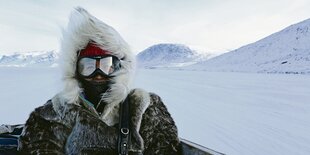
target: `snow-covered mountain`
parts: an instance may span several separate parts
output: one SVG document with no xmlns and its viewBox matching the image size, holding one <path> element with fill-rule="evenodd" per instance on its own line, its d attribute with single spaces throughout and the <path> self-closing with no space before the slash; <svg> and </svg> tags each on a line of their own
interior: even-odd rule
<svg viewBox="0 0 310 155">
<path fill-rule="evenodd" d="M 44 51 L 40 52 L 37 51 L 33 52 L 28 52 L 16 53 L 9 55 L 1 55 L 0 58 L 0 66 L 3 67 L 3 66 L 10 67 L 12 66 L 17 67 L 53 67 L 57 66 L 57 61 L 59 57 L 58 53 L 54 51 Z"/>
<path fill-rule="evenodd" d="M 281 73 L 299 73 L 310 74 L 310 19 L 298 23 L 290 26 L 282 30 L 256 42 L 242 47 L 233 51 L 226 53 L 203 62 L 198 63 L 187 68 L 188 69 L 198 70 L 219 71 L 247 72 Z"/>
<path fill-rule="evenodd" d="M 210 54 L 202 54 L 195 51 L 184 45 L 180 44 L 157 44 L 148 48 L 141 52 L 137 55 L 137 59 L 138 67 L 149 68 L 162 68 L 179 67 L 191 65 L 204 60 L 205 60 L 212 55 Z"/>
<path fill-rule="evenodd" d="M 214 57 L 214 54 L 202 54 L 182 44 L 159 44 L 151 46 L 137 55 L 137 59 L 138 67 L 149 68 L 177 68 L 195 70 L 217 71 L 248 72 L 281 73 L 297 73 L 310 74 L 310 19 L 298 23 L 290 26 L 284 29 L 258 41 L 247 45 L 227 53 Z M 58 55 L 54 50 L 49 52 L 38 52 L 18 53 L 10 55 L 0 55 L 0 66 L 56 66 L 57 64 Z"/>
</svg>

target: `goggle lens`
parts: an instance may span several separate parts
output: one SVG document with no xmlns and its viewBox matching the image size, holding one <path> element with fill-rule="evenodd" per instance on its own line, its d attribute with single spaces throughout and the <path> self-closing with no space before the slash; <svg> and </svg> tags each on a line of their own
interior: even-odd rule
<svg viewBox="0 0 310 155">
<path fill-rule="evenodd" d="M 108 57 L 104 59 L 100 59 L 100 68 L 104 73 L 108 75 L 114 72 L 113 59 L 112 57 Z"/>
<path fill-rule="evenodd" d="M 111 56 L 107 57 L 101 58 L 93 58 L 85 57 L 80 59 L 78 63 L 78 71 L 81 75 L 85 76 L 89 76 L 96 71 L 97 67 L 98 68 L 105 74 L 108 75 L 112 74 L 115 70 L 114 64 L 113 61 L 113 57 Z M 97 64 L 97 61 L 99 61 L 99 64 Z"/>
</svg>

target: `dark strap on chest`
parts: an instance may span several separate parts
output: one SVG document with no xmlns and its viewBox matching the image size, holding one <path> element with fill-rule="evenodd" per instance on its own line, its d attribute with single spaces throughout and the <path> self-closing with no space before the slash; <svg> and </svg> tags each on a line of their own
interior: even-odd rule
<svg viewBox="0 0 310 155">
<path fill-rule="evenodd" d="M 128 155 L 128 150 L 130 138 L 130 132 L 129 128 L 130 126 L 129 119 L 130 121 L 129 104 L 128 97 L 127 97 L 124 102 L 120 104 L 120 112 L 119 117 L 120 119 L 119 124 L 119 129 L 118 146 L 118 154 L 121 155 Z"/>
</svg>

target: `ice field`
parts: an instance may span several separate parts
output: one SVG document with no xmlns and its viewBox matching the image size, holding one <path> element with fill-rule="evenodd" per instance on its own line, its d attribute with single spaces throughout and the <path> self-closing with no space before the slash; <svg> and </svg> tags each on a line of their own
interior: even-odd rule
<svg viewBox="0 0 310 155">
<path fill-rule="evenodd" d="M 137 71 L 134 83 L 134 87 L 138 87 L 157 94 L 161 97 L 172 115 L 178 127 L 180 137 L 190 140 L 220 152 L 231 155 L 239 155 L 286 154 L 305 155 L 310 153 L 310 75 L 266 74 L 244 73 L 230 73 L 212 72 L 145 69 Z M 47 100 L 54 96 L 62 87 L 60 71 L 56 68 L 14 68 L 4 67 L 0 69 L 0 124 L 16 124 L 25 122 L 29 114 L 34 108 L 44 104 Z"/>
</svg>

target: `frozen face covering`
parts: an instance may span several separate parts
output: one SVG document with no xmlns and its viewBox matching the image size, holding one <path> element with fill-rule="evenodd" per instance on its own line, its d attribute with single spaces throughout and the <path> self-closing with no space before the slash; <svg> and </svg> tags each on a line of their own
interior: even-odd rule
<svg viewBox="0 0 310 155">
<path fill-rule="evenodd" d="M 101 99 L 101 95 L 107 91 L 109 89 L 110 85 L 110 81 L 99 82 L 93 81 L 89 81 L 81 77 L 80 79 L 82 86 L 84 90 L 85 95 L 88 101 L 90 101 L 94 106 L 97 110 L 98 112 L 102 112 L 99 110 L 98 109 L 98 103 L 99 103 Z M 104 103 L 100 103 L 100 105 L 104 106 L 106 104 Z"/>
</svg>

